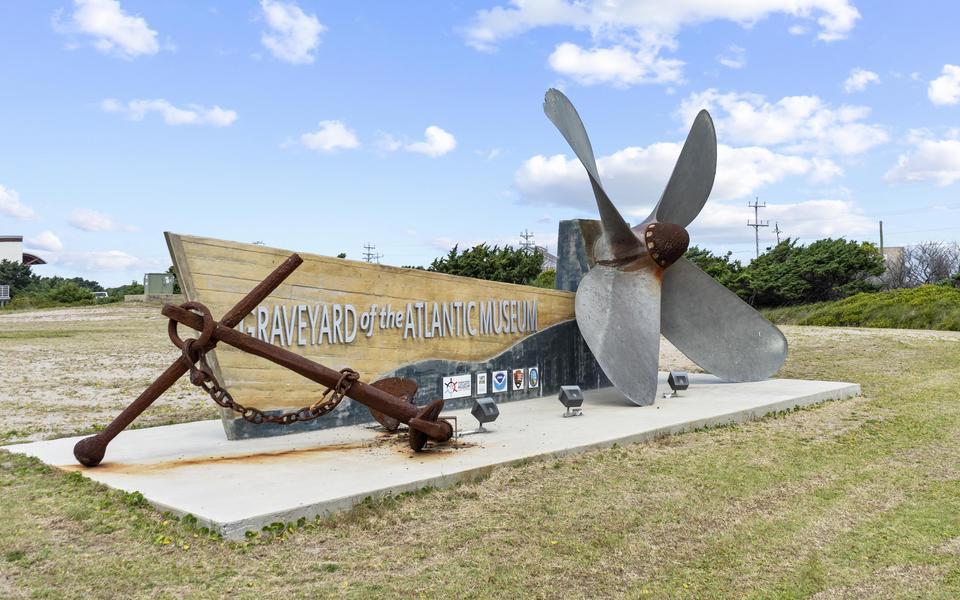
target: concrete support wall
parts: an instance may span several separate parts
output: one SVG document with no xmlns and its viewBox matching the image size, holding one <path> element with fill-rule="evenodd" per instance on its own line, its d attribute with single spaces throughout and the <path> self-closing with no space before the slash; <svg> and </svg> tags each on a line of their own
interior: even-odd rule
<svg viewBox="0 0 960 600">
<path fill-rule="evenodd" d="M 556 281 L 556 289 L 561 290 L 575 292 L 581 279 L 589 270 L 592 265 L 593 244 L 602 234 L 599 220 L 591 220 L 577 219 L 561 221 L 559 225 L 558 244 L 558 261 Z"/>
</svg>

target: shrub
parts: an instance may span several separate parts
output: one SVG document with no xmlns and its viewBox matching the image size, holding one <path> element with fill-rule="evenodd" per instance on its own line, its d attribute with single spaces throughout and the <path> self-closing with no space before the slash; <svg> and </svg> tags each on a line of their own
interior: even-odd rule
<svg viewBox="0 0 960 600">
<path fill-rule="evenodd" d="M 871 279 L 883 274 L 883 257 L 873 244 L 828 238 L 816 241 L 808 246 L 801 246 L 789 238 L 755 260 L 745 269 L 747 289 L 738 292 L 756 306 L 769 307 L 835 300 L 861 292 L 878 290 L 880 284 Z"/>
<path fill-rule="evenodd" d="M 531 284 L 532 286 L 549 289 L 556 289 L 556 271 L 553 269 L 548 269 L 539 274 Z"/>
<path fill-rule="evenodd" d="M 94 301 L 94 297 L 91 291 L 72 282 L 66 282 L 58 285 L 47 292 L 46 296 L 49 301 L 59 304 L 77 304 Z"/>
<path fill-rule="evenodd" d="M 862 293 L 834 302 L 827 302 L 765 311 L 766 316 L 777 323 L 809 325 L 876 327 L 949 330 L 960 331 L 960 289 L 948 286 L 924 285 L 914 288 L 908 288 L 872 293 Z"/>
<path fill-rule="evenodd" d="M 542 272 L 543 254 L 539 249 L 531 252 L 523 248 L 515 249 L 510 246 L 501 247 L 497 246 L 490 247 L 486 244 L 481 244 L 460 252 L 458 247 L 454 246 L 446 256 L 434 260 L 427 270 L 443 273 L 488 280 L 519 284 L 530 284 Z"/>
</svg>

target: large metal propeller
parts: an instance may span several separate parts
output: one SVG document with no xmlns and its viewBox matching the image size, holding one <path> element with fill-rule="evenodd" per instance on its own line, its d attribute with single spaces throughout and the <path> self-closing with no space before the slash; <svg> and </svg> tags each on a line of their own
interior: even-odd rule
<svg viewBox="0 0 960 600">
<path fill-rule="evenodd" d="M 587 171 L 600 214 L 602 234 L 591 250 L 591 269 L 578 285 L 575 304 L 578 328 L 610 381 L 636 405 L 652 404 L 656 398 L 660 332 L 700 367 L 728 381 L 751 381 L 765 379 L 777 371 L 785 359 L 787 347 L 784 335 L 757 311 L 683 257 L 690 240 L 685 228 L 697 217 L 710 195 L 716 172 L 717 146 L 713 120 L 705 110 L 697 115 L 663 194 L 649 217 L 631 230 L 604 190 L 586 129 L 568 97 L 552 88 L 545 95 L 544 111 L 561 133 Z"/>
</svg>

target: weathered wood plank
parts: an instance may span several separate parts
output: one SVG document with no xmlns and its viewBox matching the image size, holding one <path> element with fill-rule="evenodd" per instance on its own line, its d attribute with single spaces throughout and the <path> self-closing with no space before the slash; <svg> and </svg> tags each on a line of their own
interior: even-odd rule
<svg viewBox="0 0 960 600">
<path fill-rule="evenodd" d="M 376 327 L 370 338 L 359 331 L 351 343 L 316 343 L 316 330 L 308 319 L 301 330 L 295 307 L 305 305 L 316 311 L 335 305 L 353 305 L 358 315 L 376 305 L 381 309 L 388 305 L 395 311 L 404 309 L 408 303 L 486 302 L 503 300 L 537 302 L 537 330 L 574 319 L 573 293 L 447 275 L 300 253 L 305 262 L 261 306 L 268 311 L 266 334 L 272 333 L 275 307 L 281 307 L 280 328 L 293 335 L 292 342 L 281 346 L 336 369 L 349 366 L 361 372 L 365 381 L 372 381 L 403 366 L 431 359 L 472 362 L 485 361 L 503 352 L 532 333 L 516 332 L 486 335 L 403 338 L 403 329 Z M 206 304 L 217 318 L 289 255 L 289 251 L 207 238 L 167 234 L 168 245 L 186 297 Z M 266 360 L 223 346 L 215 351 L 213 365 L 238 402 L 265 410 L 289 410 L 312 403 L 322 391 L 321 387 Z M 256 327 L 256 310 L 244 320 L 244 328 Z M 479 326 L 478 306 L 474 311 L 471 326 Z M 308 343 L 300 346 L 296 340 L 302 330 Z M 277 344 L 280 337 L 268 335 L 267 340 Z M 320 313 L 315 311 L 315 321 L 321 321 Z"/>
</svg>

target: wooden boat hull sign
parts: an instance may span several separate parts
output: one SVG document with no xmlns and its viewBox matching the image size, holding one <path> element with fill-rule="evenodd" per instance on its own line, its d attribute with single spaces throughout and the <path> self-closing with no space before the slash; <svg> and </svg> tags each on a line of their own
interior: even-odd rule
<svg viewBox="0 0 960 600">
<path fill-rule="evenodd" d="M 414 401 L 421 405 L 444 398 L 446 410 L 469 406 L 476 397 L 493 396 L 498 403 L 556 393 L 561 385 L 575 384 L 588 388 L 610 385 L 580 336 L 574 318 L 574 293 L 502 283 L 316 255 L 300 253 L 304 263 L 236 326 L 237 330 L 335 369 L 352 368 L 367 382 L 393 376 L 414 379 L 420 387 Z M 215 314 L 224 312 L 291 254 L 291 250 L 170 233 L 165 235 L 182 290 L 188 301 L 201 302 Z M 313 403 L 321 392 L 317 384 L 289 370 L 226 345 L 220 345 L 208 355 L 211 367 L 237 402 L 268 413 L 280 413 Z M 366 407 L 347 400 L 323 418 L 287 426 L 248 423 L 230 410 L 221 412 L 228 439 L 268 436 L 371 421 Z M 526 373 L 523 386 L 497 384 L 504 371 Z"/>
</svg>

